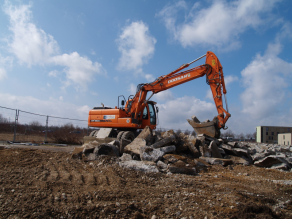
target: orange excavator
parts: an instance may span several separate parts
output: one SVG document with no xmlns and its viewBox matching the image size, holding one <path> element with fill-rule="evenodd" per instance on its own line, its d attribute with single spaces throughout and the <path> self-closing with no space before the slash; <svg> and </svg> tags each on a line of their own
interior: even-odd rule
<svg viewBox="0 0 292 219">
<path fill-rule="evenodd" d="M 206 134 L 212 137 L 220 138 L 220 129 L 228 129 L 224 126 L 231 115 L 228 111 L 227 101 L 225 94 L 227 93 L 221 64 L 216 55 L 212 52 L 208 51 L 206 54 L 189 63 L 183 65 L 174 71 L 166 75 L 158 77 L 156 80 L 151 83 L 145 83 L 137 85 L 137 91 L 135 95 L 129 95 L 127 102 L 123 95 L 118 97 L 118 104 L 115 108 L 105 107 L 95 107 L 89 111 L 88 124 L 89 127 L 112 128 L 116 131 L 111 135 L 116 135 L 118 139 L 124 138 L 132 141 L 137 134 L 137 130 L 144 129 L 147 125 L 152 129 L 156 129 L 159 108 L 156 106 L 156 102 L 149 100 L 153 95 L 184 83 L 206 75 L 206 82 L 210 86 L 218 114 L 212 121 L 205 122 L 201 123 L 197 120 L 187 120 L 193 127 L 197 134 Z M 181 71 L 191 65 L 191 64 L 206 56 L 205 64 L 183 71 Z M 222 91 L 225 98 L 226 110 L 223 108 Z M 148 91 L 153 92 L 148 99 L 146 99 Z M 95 136 L 98 131 L 93 131 L 89 136 Z M 121 97 L 121 108 L 119 105 Z"/>
</svg>

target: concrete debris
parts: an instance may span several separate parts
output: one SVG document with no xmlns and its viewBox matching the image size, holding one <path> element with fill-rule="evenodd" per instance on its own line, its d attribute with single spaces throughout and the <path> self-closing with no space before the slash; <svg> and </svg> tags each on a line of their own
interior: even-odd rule
<svg viewBox="0 0 292 219">
<path fill-rule="evenodd" d="M 119 165 L 124 168 L 128 168 L 133 170 L 140 171 L 146 173 L 158 173 L 159 171 L 155 163 L 153 162 L 145 161 L 141 161 L 131 160 L 133 161 L 128 161 L 120 162 Z"/>
<path fill-rule="evenodd" d="M 212 165 L 219 165 L 226 166 L 234 164 L 232 163 L 234 162 L 230 159 L 222 159 L 218 158 L 204 157 L 200 157 L 200 159 L 201 159 Z"/>
<path fill-rule="evenodd" d="M 150 146 L 153 148 L 160 148 L 167 145 L 168 144 L 176 140 L 176 139 L 175 135 L 171 135 L 171 136 L 165 138 L 157 142 Z"/>
<path fill-rule="evenodd" d="M 142 139 L 146 141 L 146 145 L 148 145 L 148 146 L 152 144 L 153 142 L 153 136 L 152 131 L 149 126 L 146 126 L 142 131 L 137 137 L 137 138 Z"/>
<path fill-rule="evenodd" d="M 124 148 L 131 143 L 131 141 L 123 138 L 120 140 L 120 154 L 123 154 L 124 152 Z"/>
<path fill-rule="evenodd" d="M 105 138 L 109 136 L 113 129 L 111 128 L 100 128 L 100 130 L 96 133 L 94 137 L 99 138 Z"/>
<path fill-rule="evenodd" d="M 157 163 L 157 167 L 162 170 L 167 170 L 168 165 L 161 161 L 158 161 Z"/>
<path fill-rule="evenodd" d="M 131 161 L 132 160 L 132 156 L 129 154 L 125 153 L 124 152 L 120 158 L 119 157 L 120 161 Z"/>
<path fill-rule="evenodd" d="M 211 149 L 211 153 L 212 157 L 217 158 L 223 158 L 219 150 L 218 149 L 216 142 L 214 140 L 212 141 L 211 142 L 209 146 L 210 151 Z"/>
<path fill-rule="evenodd" d="M 168 167 L 168 171 L 172 173 L 176 173 L 183 174 L 193 175 L 197 174 L 196 170 L 195 165 L 189 166 L 191 165 L 187 164 L 184 162 L 180 160 L 178 161 L 177 162 L 173 164 L 169 164 Z"/>
<path fill-rule="evenodd" d="M 174 173 L 195 175 L 201 171 L 205 171 L 213 165 L 220 165 L 224 166 L 233 165 L 253 165 L 266 168 L 284 170 L 290 170 L 292 166 L 292 147 L 269 144 L 252 143 L 242 142 L 229 142 L 224 139 L 218 139 L 204 134 L 200 134 L 196 137 L 192 135 L 186 135 L 181 132 L 178 136 L 172 129 L 162 133 L 152 130 L 147 126 L 132 142 L 123 138 L 119 141 L 111 139 L 111 142 L 105 143 L 101 140 L 88 142 L 81 147 L 76 147 L 72 154 L 72 158 L 77 159 L 97 160 L 102 155 L 121 157 L 117 160 L 122 168 L 123 167 L 147 173 L 154 173 L 159 172 L 171 174 Z M 199 123 L 198 119 L 194 117 L 193 120 Z"/>
<path fill-rule="evenodd" d="M 131 155 L 135 154 L 139 155 L 140 154 L 140 150 L 139 149 L 144 146 L 146 146 L 146 141 L 144 139 L 140 138 L 135 138 L 134 141 L 133 141 L 124 148 L 124 152 L 126 153 L 130 153 Z"/>
<path fill-rule="evenodd" d="M 153 149 L 152 147 L 144 146 L 140 148 L 140 157 L 142 161 L 152 161 L 156 163 L 157 161 L 162 159 L 162 158 L 165 153 L 159 149 Z"/>
<path fill-rule="evenodd" d="M 119 156 L 120 155 L 119 150 L 116 146 L 109 144 L 102 144 L 98 146 L 94 149 L 93 153 L 97 155 L 97 156 L 100 155 L 117 156 Z"/>
</svg>

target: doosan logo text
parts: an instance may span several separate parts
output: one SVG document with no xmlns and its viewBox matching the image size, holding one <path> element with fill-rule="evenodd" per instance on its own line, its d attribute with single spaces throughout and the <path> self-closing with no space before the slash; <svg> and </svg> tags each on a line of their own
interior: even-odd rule
<svg viewBox="0 0 292 219">
<path fill-rule="evenodd" d="M 190 77 L 190 73 L 188 74 L 186 74 L 176 78 L 169 80 L 168 79 L 168 83 L 169 83 L 179 80 L 189 77 Z"/>
</svg>

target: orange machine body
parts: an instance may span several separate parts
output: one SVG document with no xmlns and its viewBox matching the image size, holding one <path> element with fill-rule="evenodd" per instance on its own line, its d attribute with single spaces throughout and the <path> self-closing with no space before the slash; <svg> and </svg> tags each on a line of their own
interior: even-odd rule
<svg viewBox="0 0 292 219">
<path fill-rule="evenodd" d="M 183 65 L 174 71 L 166 75 L 161 76 L 151 83 L 147 83 L 138 85 L 136 94 L 132 98 L 127 100 L 125 107 L 112 109 L 103 107 L 97 107 L 89 111 L 88 124 L 89 127 L 109 127 L 124 130 L 142 129 L 148 125 L 152 129 L 156 129 L 156 124 L 158 112 L 158 108 L 155 106 L 155 102 L 147 100 L 146 99 L 148 91 L 152 92 L 151 96 L 160 92 L 171 88 L 203 76 L 206 75 L 206 81 L 211 89 L 218 114 L 217 118 L 218 120 L 217 127 L 218 129 L 225 128 L 225 124 L 231 115 L 223 106 L 222 93 L 226 95 L 226 89 L 225 85 L 222 65 L 216 55 L 212 52 L 208 51 L 205 55 L 199 58 L 206 56 L 205 64 L 183 71 L 182 70 L 190 66 L 194 62 L 198 60 L 198 58 L 192 62 Z"/>
</svg>

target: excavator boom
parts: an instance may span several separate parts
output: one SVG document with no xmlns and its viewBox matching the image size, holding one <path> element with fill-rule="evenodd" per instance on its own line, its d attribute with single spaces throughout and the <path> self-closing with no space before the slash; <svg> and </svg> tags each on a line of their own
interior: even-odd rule
<svg viewBox="0 0 292 219">
<path fill-rule="evenodd" d="M 212 52 L 208 51 L 205 55 L 187 64 L 182 65 L 181 67 L 172 72 L 167 75 L 159 77 L 155 81 L 151 83 L 143 84 L 138 85 L 138 90 L 136 94 L 131 101 L 131 104 L 125 107 L 128 107 L 128 111 L 138 122 L 140 113 L 144 109 L 146 102 L 147 91 L 153 91 L 152 95 L 179 85 L 195 79 L 206 75 L 206 83 L 210 86 L 216 107 L 217 108 L 218 116 L 214 118 L 212 122 L 207 124 L 204 124 L 196 122 L 189 122 L 193 127 L 197 133 L 204 133 L 213 137 L 219 137 L 218 132 L 220 136 L 220 129 L 225 127 L 226 122 L 231 115 L 223 106 L 222 91 L 224 95 L 227 93 L 225 85 L 222 65 L 216 55 Z M 205 64 L 183 71 L 182 70 L 188 67 L 193 63 L 202 58 L 206 56 L 206 60 Z M 227 109 L 227 102 L 226 107 Z"/>
</svg>

